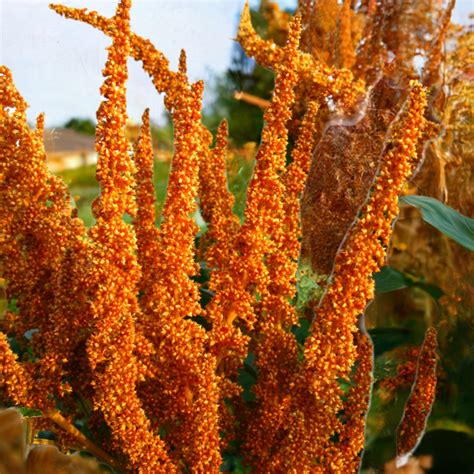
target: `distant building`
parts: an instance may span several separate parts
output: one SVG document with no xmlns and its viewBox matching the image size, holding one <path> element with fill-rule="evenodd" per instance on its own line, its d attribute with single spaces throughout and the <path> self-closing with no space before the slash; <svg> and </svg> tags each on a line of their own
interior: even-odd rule
<svg viewBox="0 0 474 474">
<path fill-rule="evenodd" d="M 46 129 L 44 135 L 44 141 L 48 167 L 53 172 L 59 172 L 68 169 L 72 169 L 97 163 L 97 155 L 95 149 L 95 141 L 94 136 L 86 135 L 70 129 L 62 128 L 53 128 L 51 129 Z"/>
</svg>

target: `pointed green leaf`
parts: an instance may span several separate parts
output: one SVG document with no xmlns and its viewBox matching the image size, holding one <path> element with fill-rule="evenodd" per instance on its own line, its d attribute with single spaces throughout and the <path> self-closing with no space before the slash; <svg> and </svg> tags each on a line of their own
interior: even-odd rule
<svg viewBox="0 0 474 474">
<path fill-rule="evenodd" d="M 443 290 L 437 286 L 433 284 L 426 283 L 423 278 L 418 278 L 412 275 L 406 274 L 390 266 L 385 266 L 378 272 L 373 274 L 377 294 L 385 293 L 405 288 L 411 288 L 415 287 L 424 291 L 437 300 L 444 294 Z"/>
<path fill-rule="evenodd" d="M 378 272 L 373 275 L 374 281 L 375 279 L 376 291 L 378 293 L 384 293 L 394 291 L 400 289 L 406 288 L 409 284 L 404 274 L 396 269 L 389 266 L 385 266 Z"/>
<path fill-rule="evenodd" d="M 424 220 L 431 225 L 461 245 L 474 252 L 474 219 L 463 215 L 452 208 L 433 198 L 425 196 L 410 195 L 399 198 L 401 202 L 418 208 L 420 211 Z"/>
<path fill-rule="evenodd" d="M 43 415 L 41 412 L 41 411 L 35 409 L 24 407 L 17 407 L 18 411 L 25 417 L 42 417 Z"/>
</svg>

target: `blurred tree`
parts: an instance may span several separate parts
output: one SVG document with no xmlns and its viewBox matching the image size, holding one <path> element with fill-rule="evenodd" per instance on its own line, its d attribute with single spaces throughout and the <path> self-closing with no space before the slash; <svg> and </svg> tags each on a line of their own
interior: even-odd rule
<svg viewBox="0 0 474 474">
<path fill-rule="evenodd" d="M 240 146 L 248 142 L 260 142 L 261 131 L 263 124 L 263 111 L 260 107 L 248 103 L 242 100 L 238 100 L 233 96 L 237 92 L 243 92 L 265 100 L 269 100 L 273 89 L 274 73 L 256 64 L 254 60 L 246 56 L 239 44 L 235 43 L 232 54 L 230 67 L 220 76 L 215 77 L 213 87 L 216 99 L 205 112 L 204 122 L 210 129 L 215 130 L 223 117 L 227 118 L 229 125 L 229 135 L 236 145 Z M 281 15 L 290 17 L 289 12 L 283 12 L 276 8 L 276 4 L 267 0 L 262 0 L 258 9 L 251 10 L 252 22 L 255 28 L 263 38 L 271 38 L 278 44 L 284 44 L 287 31 L 284 26 L 287 22 Z"/>
<path fill-rule="evenodd" d="M 64 126 L 64 128 L 75 130 L 75 131 L 89 135 L 95 135 L 95 122 L 90 119 L 78 118 L 74 117 L 69 120 Z"/>
</svg>

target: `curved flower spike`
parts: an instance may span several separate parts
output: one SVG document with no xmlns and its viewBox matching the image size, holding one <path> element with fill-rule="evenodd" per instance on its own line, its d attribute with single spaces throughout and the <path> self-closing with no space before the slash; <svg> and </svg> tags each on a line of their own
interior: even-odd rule
<svg viewBox="0 0 474 474">
<path fill-rule="evenodd" d="M 255 341 L 254 351 L 259 378 L 254 390 L 257 398 L 255 411 L 246 421 L 245 450 L 259 472 L 275 472 L 271 468 L 272 447 L 288 415 L 289 399 L 284 400 L 284 395 L 288 394 L 288 388 L 297 372 L 297 346 L 294 336 L 287 330 L 297 321 L 294 307 L 288 302 L 294 294 L 293 282 L 296 271 L 296 264 L 285 247 L 287 216 L 286 199 L 298 199 L 291 190 L 285 190 L 284 182 L 288 136 L 287 123 L 291 117 L 297 79 L 295 68 L 301 30 L 301 19 L 298 14 L 291 23 L 287 44 L 284 49 L 284 59 L 277 69 L 274 92 L 271 103 L 265 113 L 261 145 L 257 153 L 254 175 L 249 185 L 245 218 L 241 233 L 242 245 L 241 264 L 249 278 L 255 284 L 262 301 L 256 306 L 257 319 L 253 333 Z M 294 169 L 302 163 L 294 162 Z"/>
<path fill-rule="evenodd" d="M 365 90 L 363 81 L 355 80 L 351 72 L 347 69 L 337 69 L 326 66 L 313 58 L 310 54 L 299 52 L 296 59 L 295 67 L 301 81 L 303 81 L 310 95 L 309 100 L 315 100 L 330 96 L 337 102 L 341 102 L 346 110 L 352 108 L 360 99 Z M 241 18 L 237 39 L 245 52 L 249 56 L 255 58 L 256 62 L 262 66 L 275 70 L 282 61 L 285 53 L 283 48 L 279 47 L 272 41 L 262 39 L 253 28 L 251 21 L 249 6 L 246 2 Z"/>
<path fill-rule="evenodd" d="M 174 73 L 169 70 L 169 62 L 163 54 L 155 48 L 151 42 L 131 32 L 130 35 L 130 43 L 131 47 L 128 53 L 137 61 L 143 60 L 143 66 L 146 72 L 152 77 L 154 85 L 159 93 L 166 92 L 174 79 Z M 109 36 L 113 36 L 116 29 L 114 19 L 107 18 L 95 11 L 89 11 L 85 9 L 74 8 L 56 4 L 50 4 L 49 7 L 54 11 L 65 18 L 83 22 L 88 24 Z"/>
<path fill-rule="evenodd" d="M 306 181 L 310 166 L 317 137 L 317 122 L 316 118 L 319 110 L 319 102 L 310 102 L 299 128 L 297 141 L 292 152 L 292 162 L 287 168 L 283 176 L 283 181 L 285 189 L 284 205 L 285 223 L 285 243 L 282 244 L 282 250 L 288 253 L 291 259 L 295 261 L 298 259 L 300 251 L 301 226 L 300 217 L 300 200 Z"/>
<path fill-rule="evenodd" d="M 284 59 L 284 50 L 276 45 L 272 40 L 265 40 L 260 37 L 252 26 L 249 3 L 247 0 L 241 15 L 237 37 L 237 40 L 241 45 L 247 55 L 255 59 L 259 65 L 272 69 Z"/>
<path fill-rule="evenodd" d="M 347 379 L 356 358 L 356 351 L 353 340 L 358 318 L 365 310 L 367 304 L 373 298 L 374 286 L 372 275 L 383 265 L 393 222 L 398 210 L 398 197 L 406 180 L 416 164 L 418 141 L 422 135 L 425 124 L 424 113 L 426 106 L 426 93 L 421 84 L 412 81 L 410 94 L 407 103 L 393 124 L 378 174 L 372 187 L 372 192 L 361 211 L 360 216 L 341 245 L 341 249 L 336 258 L 330 285 L 319 306 L 304 351 L 307 383 L 316 400 L 325 407 L 325 413 L 320 422 L 323 439 L 314 441 L 324 445 L 331 431 L 332 420 L 342 407 L 341 392 L 338 379 Z"/>
<path fill-rule="evenodd" d="M 427 421 L 435 399 L 436 386 L 437 348 L 437 333 L 434 327 L 429 327 L 426 332 L 423 344 L 421 348 L 417 364 L 416 374 L 411 393 L 406 402 L 403 416 L 397 431 L 397 467 L 401 467 L 408 459 L 415 449 L 425 429 Z"/>
</svg>

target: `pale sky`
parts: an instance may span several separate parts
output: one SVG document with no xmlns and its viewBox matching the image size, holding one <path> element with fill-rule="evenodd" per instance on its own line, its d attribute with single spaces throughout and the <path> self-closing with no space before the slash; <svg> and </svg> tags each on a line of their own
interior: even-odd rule
<svg viewBox="0 0 474 474">
<path fill-rule="evenodd" d="M 28 117 L 31 122 L 41 112 L 46 112 L 46 126 L 60 126 L 71 117 L 95 118 L 95 112 L 100 102 L 99 88 L 102 81 L 101 71 L 106 59 L 106 48 L 110 43 L 110 39 L 90 26 L 60 17 L 48 8 L 49 0 L 0 0 L 0 63 L 11 68 L 16 85 L 30 106 Z M 150 40 L 170 59 L 171 65 L 175 70 L 181 47 L 187 51 L 189 77 L 193 80 L 201 79 L 208 80 L 212 72 L 219 73 L 225 70 L 229 64 L 238 19 L 245 0 L 134 0 L 132 11 L 132 30 Z M 162 124 L 162 98 L 157 95 L 148 77 L 134 60 L 129 60 L 128 111 L 131 119 L 138 122 L 144 109 L 150 106 L 152 119 Z M 116 0 L 56 0 L 57 3 L 94 10 L 111 17 L 116 5 Z M 458 0 L 454 16 L 455 21 L 467 22 L 468 12 L 473 10 L 471 0 Z M 280 7 L 295 7 L 296 0 L 279 0 Z M 210 100 L 209 86 L 205 92 L 205 100 Z"/>
</svg>

